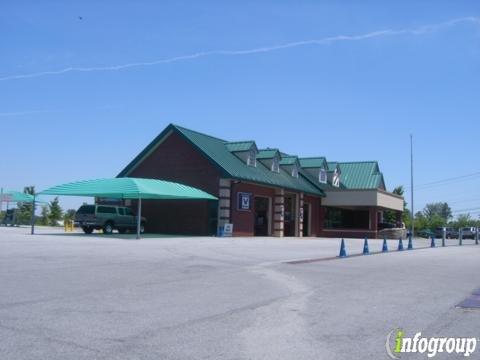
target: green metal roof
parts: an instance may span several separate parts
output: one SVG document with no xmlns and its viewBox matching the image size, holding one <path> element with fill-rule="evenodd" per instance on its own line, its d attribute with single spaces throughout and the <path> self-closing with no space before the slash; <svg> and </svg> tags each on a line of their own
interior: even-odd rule
<svg viewBox="0 0 480 360">
<path fill-rule="evenodd" d="M 323 183 L 319 182 L 319 178 L 306 171 L 301 169 L 299 173 L 312 184 L 317 187 L 321 189 L 322 189 L 322 191 L 328 190 L 329 189 L 334 187 L 327 182 L 327 183 Z"/>
<path fill-rule="evenodd" d="M 327 170 L 328 166 L 325 157 L 311 157 L 309 158 L 299 158 L 300 166 L 303 168 L 322 168 L 326 170 Z"/>
<path fill-rule="evenodd" d="M 366 161 L 362 162 L 339 162 L 338 164 L 341 171 L 341 175 L 340 178 L 342 187 L 348 189 L 385 189 L 385 185 L 383 175 L 379 170 L 378 162 L 374 161 Z"/>
<path fill-rule="evenodd" d="M 240 141 L 236 142 L 229 142 L 225 143 L 225 145 L 229 151 L 233 152 L 237 152 L 248 151 L 253 147 L 251 146 L 256 146 L 254 141 Z"/>
<path fill-rule="evenodd" d="M 256 158 L 261 160 L 262 159 L 269 159 L 274 158 L 277 153 L 279 157 L 281 157 L 280 152 L 278 149 L 260 149 L 258 153 L 257 154 Z"/>
<path fill-rule="evenodd" d="M 327 170 L 328 172 L 332 172 L 337 168 L 338 164 L 337 162 L 327 162 L 328 169 Z"/>
<path fill-rule="evenodd" d="M 296 156 L 286 155 L 288 156 L 282 156 L 282 157 L 279 163 L 281 165 L 292 165 L 298 162 L 298 157 Z"/>
<path fill-rule="evenodd" d="M 221 168 L 224 173 L 233 178 L 289 189 L 323 196 L 324 194 L 320 188 L 314 186 L 304 179 L 300 177 L 299 178 L 293 177 L 288 173 L 281 169 L 279 173 L 273 172 L 258 161 L 256 167 L 247 165 L 241 160 L 229 151 L 225 145 L 225 141 L 217 138 L 175 125 L 170 125 L 184 136 L 195 146 L 199 149 L 210 159 Z"/>
<path fill-rule="evenodd" d="M 196 188 L 173 182 L 153 179 L 147 179 L 122 177 L 120 178 L 87 180 L 69 183 L 56 186 L 43 191 L 39 194 L 50 195 L 83 196 L 102 197 L 124 199 L 206 199 L 216 200 L 217 198 L 203 191 Z"/>
<path fill-rule="evenodd" d="M 285 188 L 290 190 L 299 191 L 320 196 L 324 196 L 323 191 L 302 177 L 297 178 L 292 176 L 281 168 L 279 173 L 273 172 L 260 162 L 257 162 L 257 166 L 249 166 L 231 152 L 227 146 L 228 141 L 171 124 L 140 153 L 118 176 L 128 176 L 129 172 L 137 166 L 171 131 L 176 131 L 201 152 L 218 168 L 222 176 L 262 184 L 269 186 Z"/>
<path fill-rule="evenodd" d="M 234 151 L 245 151 L 251 148 L 255 143 L 254 141 L 231 142 L 171 124 L 146 147 L 118 176 L 121 177 L 128 176 L 129 172 L 133 169 L 172 131 L 176 131 L 201 152 L 217 167 L 223 176 L 278 187 L 324 196 L 323 189 L 328 189 L 330 185 L 321 183 L 313 176 L 305 171 L 300 170 L 299 178 L 292 177 L 287 171 L 280 169 L 280 173 L 273 172 L 258 161 L 256 167 L 248 166 L 240 159 L 231 152 Z M 329 172 L 333 171 L 338 167 L 341 173 L 341 187 L 347 189 L 385 189 L 384 179 L 376 161 L 360 162 L 327 162 L 324 157 L 299 158 L 295 156 L 279 152 L 277 148 L 258 150 L 257 159 L 266 159 L 271 158 L 278 152 L 282 157 L 280 165 L 292 165 L 298 160 L 302 168 L 320 167 L 325 166 Z"/>
</svg>

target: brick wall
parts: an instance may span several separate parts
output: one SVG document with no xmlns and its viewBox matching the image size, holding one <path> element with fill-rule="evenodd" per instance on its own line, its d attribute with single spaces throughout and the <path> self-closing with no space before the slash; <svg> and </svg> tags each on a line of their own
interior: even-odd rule
<svg viewBox="0 0 480 360">
<path fill-rule="evenodd" d="M 323 223 L 323 219 L 321 218 L 320 209 L 320 198 L 308 195 L 304 195 L 304 203 L 310 204 L 311 213 L 310 217 L 311 221 L 310 230 L 310 236 L 314 237 L 319 235 Z"/>
<path fill-rule="evenodd" d="M 272 188 L 263 187 L 258 185 L 240 182 L 240 183 L 232 182 L 231 189 L 232 189 L 231 202 L 232 205 L 231 220 L 234 225 L 233 232 L 234 230 L 234 236 L 254 236 L 254 216 L 255 212 L 254 205 L 254 197 L 257 195 L 271 198 L 271 206 L 273 207 L 273 205 L 275 190 Z M 251 211 L 246 211 L 238 210 L 238 193 L 241 192 L 252 193 L 251 202 Z M 273 216 L 271 216 L 269 221 L 272 225 L 272 233 L 273 231 L 273 224 L 272 220 Z M 273 214 L 273 208 L 271 210 L 271 214 Z"/>
<path fill-rule="evenodd" d="M 159 146 L 132 171 L 127 175 L 133 177 L 154 178 L 177 182 L 196 187 L 218 197 L 220 173 L 217 167 L 180 135 L 173 131 Z M 177 234 L 210 235 L 216 226 L 211 220 L 212 214 L 211 208 L 216 206 L 209 205 L 209 201 L 159 200 L 144 200 L 142 210 L 142 215 L 147 218 L 146 232 Z M 131 208 L 136 209 L 135 205 Z"/>
</svg>

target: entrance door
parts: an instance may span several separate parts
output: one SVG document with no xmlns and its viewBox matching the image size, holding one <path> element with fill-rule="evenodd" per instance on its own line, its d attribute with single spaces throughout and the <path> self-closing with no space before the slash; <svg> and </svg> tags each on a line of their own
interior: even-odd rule
<svg viewBox="0 0 480 360">
<path fill-rule="evenodd" d="M 285 196 L 284 203 L 284 236 L 295 236 L 296 218 L 296 198 L 294 194 L 290 196 Z"/>
<path fill-rule="evenodd" d="M 254 207 L 255 211 L 254 215 L 254 236 L 269 236 L 269 218 L 270 210 L 269 212 L 270 199 L 265 197 L 255 197 L 254 202 Z"/>
<path fill-rule="evenodd" d="M 306 203 L 304 203 L 303 208 L 303 236 L 306 237 L 310 236 L 310 204 Z"/>
</svg>

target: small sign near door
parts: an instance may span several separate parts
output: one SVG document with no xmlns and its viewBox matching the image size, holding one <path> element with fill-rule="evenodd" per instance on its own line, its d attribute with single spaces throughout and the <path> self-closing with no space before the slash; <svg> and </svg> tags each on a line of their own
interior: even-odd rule
<svg viewBox="0 0 480 360">
<path fill-rule="evenodd" d="M 246 211 L 250 211 L 251 209 L 251 200 L 252 194 L 250 193 L 239 192 L 238 194 L 237 209 L 239 210 Z"/>
<path fill-rule="evenodd" d="M 229 223 L 225 224 L 224 225 L 223 236 L 226 237 L 231 237 L 233 233 L 233 224 Z"/>
<path fill-rule="evenodd" d="M 222 237 L 232 237 L 233 233 L 233 224 L 229 223 L 224 224 L 224 225 L 219 227 L 218 230 L 217 236 Z"/>
</svg>

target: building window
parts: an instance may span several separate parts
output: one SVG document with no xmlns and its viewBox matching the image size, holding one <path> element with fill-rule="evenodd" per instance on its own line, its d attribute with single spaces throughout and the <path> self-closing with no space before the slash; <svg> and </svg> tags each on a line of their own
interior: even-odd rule
<svg viewBox="0 0 480 360">
<path fill-rule="evenodd" d="M 327 207 L 325 217 L 324 227 L 328 229 L 369 229 L 369 212 L 364 210 L 352 210 L 336 208 Z"/>
<path fill-rule="evenodd" d="M 327 183 L 327 173 L 325 169 L 320 169 L 319 176 L 319 182 L 322 183 Z"/>
<path fill-rule="evenodd" d="M 337 171 L 335 171 L 332 179 L 332 185 L 336 187 L 339 187 L 340 185 L 340 177 Z"/>
<path fill-rule="evenodd" d="M 279 173 L 280 169 L 279 165 L 279 161 L 278 157 L 275 157 L 272 159 L 271 170 L 273 172 Z"/>
<path fill-rule="evenodd" d="M 292 172 L 291 173 L 292 177 L 294 177 L 298 178 L 299 174 L 298 176 L 298 170 L 297 166 L 293 166 L 292 168 Z"/>
<path fill-rule="evenodd" d="M 255 149 L 251 149 L 248 155 L 247 160 L 247 164 L 248 166 L 252 166 L 256 167 L 256 153 Z"/>
</svg>

